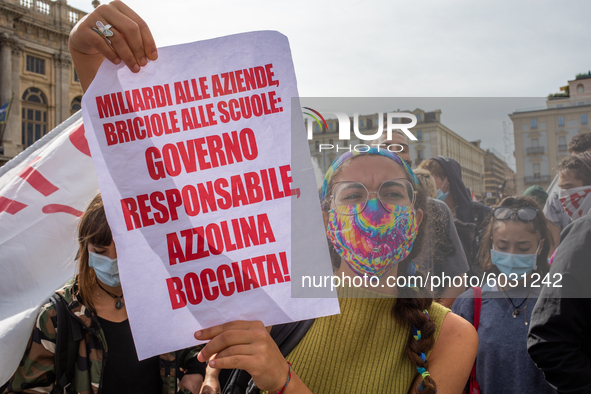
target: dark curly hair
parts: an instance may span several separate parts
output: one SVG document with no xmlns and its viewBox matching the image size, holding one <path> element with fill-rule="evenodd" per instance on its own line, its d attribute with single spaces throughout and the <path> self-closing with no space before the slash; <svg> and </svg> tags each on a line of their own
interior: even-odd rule
<svg viewBox="0 0 591 394">
<path fill-rule="evenodd" d="M 591 133 L 584 133 L 580 134 L 574 135 L 568 145 L 568 149 L 569 153 L 581 153 L 591 149 Z"/>
<path fill-rule="evenodd" d="M 572 176 L 576 179 L 583 181 L 583 186 L 591 185 L 591 173 L 582 161 L 577 157 L 573 156 L 569 156 L 562 160 L 559 165 L 559 171 L 563 171 L 567 170 L 571 172 Z"/>
</svg>

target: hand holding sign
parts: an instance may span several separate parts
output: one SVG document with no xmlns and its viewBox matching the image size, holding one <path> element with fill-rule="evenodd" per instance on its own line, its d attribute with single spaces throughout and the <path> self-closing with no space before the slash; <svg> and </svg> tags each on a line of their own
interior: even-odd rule
<svg viewBox="0 0 591 394">
<path fill-rule="evenodd" d="M 120 274 L 132 331 L 140 359 L 195 345 L 194 330 L 239 320 L 260 320 L 267 326 L 338 313 L 337 300 L 291 299 L 292 261 L 323 261 L 326 276 L 331 272 L 312 169 L 305 166 L 292 170 L 292 158 L 311 162 L 302 123 L 301 143 L 292 151 L 290 130 L 291 114 L 290 98 L 297 97 L 296 81 L 287 38 L 276 32 L 252 32 L 160 49 L 158 61 L 148 62 L 139 74 L 130 72 L 130 65 L 103 62 L 97 73 L 84 70 L 88 80 L 94 78 L 83 99 L 84 120 L 108 219 L 118 251 Z M 136 16 L 116 2 L 90 15 L 119 29 L 118 17 L 126 27 Z M 93 47 L 99 54 L 81 55 L 85 45 L 78 45 L 78 55 L 92 63 L 103 54 L 102 42 Z M 80 30 L 75 37 L 93 39 L 99 34 Z M 292 228 L 293 205 L 296 209 L 299 226 Z M 120 47 L 113 41 L 114 50 L 123 57 Z M 92 27 L 84 21 L 78 29 Z M 130 41 L 126 51 L 133 47 Z"/>
<path fill-rule="evenodd" d="M 289 368 L 287 363 L 276 344 L 263 324 L 259 321 L 235 321 L 195 332 L 195 338 L 199 340 L 210 340 L 198 355 L 198 360 L 203 362 L 213 356 L 209 363 L 211 367 L 219 369 L 239 369 L 247 371 L 252 377 L 258 388 L 270 392 L 279 392 L 285 384 Z M 295 373 L 293 371 L 290 378 L 294 378 Z"/>
<path fill-rule="evenodd" d="M 121 1 L 116 0 L 107 4 L 98 6 L 92 13 L 85 16 L 73 29 L 70 34 L 69 47 L 82 86 L 85 91 L 93 80 L 99 67 L 105 58 L 115 64 L 123 62 L 132 72 L 136 73 L 151 60 L 157 59 L 158 55 L 157 48 L 150 30 L 141 17 Z M 110 44 L 94 30 L 97 22 L 106 25 L 112 25 L 109 30 L 114 33 L 109 39 Z"/>
</svg>

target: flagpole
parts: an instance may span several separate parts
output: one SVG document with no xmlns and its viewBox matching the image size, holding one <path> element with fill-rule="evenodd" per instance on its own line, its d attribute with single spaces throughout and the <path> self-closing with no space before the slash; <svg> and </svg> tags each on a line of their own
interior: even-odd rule
<svg viewBox="0 0 591 394">
<path fill-rule="evenodd" d="M 5 131 L 6 126 L 8 122 L 9 117 L 13 99 L 14 97 L 14 93 L 12 93 L 12 95 L 9 101 L 9 102 L 6 115 L 5 120 L 3 124 L 2 130 L 0 134 L 0 155 L 4 155 L 4 147 L 3 138 Z"/>
</svg>

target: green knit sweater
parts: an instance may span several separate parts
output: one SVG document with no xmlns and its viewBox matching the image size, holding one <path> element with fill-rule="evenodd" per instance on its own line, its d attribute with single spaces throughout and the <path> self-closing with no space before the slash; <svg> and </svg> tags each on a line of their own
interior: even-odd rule
<svg viewBox="0 0 591 394">
<path fill-rule="evenodd" d="M 314 394 L 351 393 L 394 393 L 407 394 L 418 372 L 405 355 L 406 344 L 411 333 L 410 325 L 399 324 L 394 318 L 392 310 L 396 302 L 396 298 L 339 298 L 341 314 L 317 319 L 303 339 L 286 358 L 293 365 L 293 369 Z M 429 310 L 429 316 L 436 326 L 435 338 L 437 339 L 444 317 L 450 310 L 434 302 Z"/>
</svg>

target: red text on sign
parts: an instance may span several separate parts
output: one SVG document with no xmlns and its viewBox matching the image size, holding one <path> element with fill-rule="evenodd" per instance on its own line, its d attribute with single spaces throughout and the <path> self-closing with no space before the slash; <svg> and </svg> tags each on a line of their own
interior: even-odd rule
<svg viewBox="0 0 591 394">
<path fill-rule="evenodd" d="M 180 189 L 169 189 L 122 199 L 121 204 L 123 214 L 128 232 L 135 229 L 178 220 L 178 209 L 182 207 L 187 215 L 194 216 L 211 211 L 223 210 L 291 196 L 292 195 L 290 169 L 290 165 L 285 165 L 278 168 L 279 175 L 275 168 L 264 169 L 256 172 L 249 172 L 239 175 L 232 176 L 194 185 L 187 185 Z"/>
<path fill-rule="evenodd" d="M 197 227 L 167 234 L 167 242 L 170 265 L 196 260 L 210 256 L 245 248 L 275 242 L 275 237 L 266 213 L 244 218 L 233 219 L 219 223 L 211 223 L 206 226 Z"/>
<path fill-rule="evenodd" d="M 261 287 L 290 281 L 286 252 L 279 252 L 280 264 L 276 254 L 269 254 L 227 264 L 222 264 L 215 270 L 207 268 L 198 273 L 192 272 L 187 273 L 183 278 L 177 277 L 171 277 L 166 280 L 172 309 L 178 309 L 187 306 L 187 303 L 194 305 L 200 304 L 203 300 L 214 301 L 221 296 L 229 297 L 235 293 L 240 293 Z"/>
<path fill-rule="evenodd" d="M 245 128 L 238 133 L 234 131 L 220 135 L 215 135 L 167 144 L 160 148 L 152 146 L 145 151 L 146 164 L 150 177 L 155 180 L 165 178 L 167 174 L 174 177 L 183 173 L 190 173 L 235 163 L 241 163 L 243 159 L 254 160 L 258 155 L 258 150 L 254 133 L 251 129 Z"/>
<path fill-rule="evenodd" d="M 282 112 L 283 108 L 277 106 L 281 101 L 280 97 L 276 98 L 276 91 L 272 91 L 267 93 L 255 94 L 237 99 L 232 99 L 227 102 L 223 101 L 218 102 L 217 107 L 220 114 L 220 121 L 223 123 L 227 123 L 230 121 L 237 121 L 241 119 L 248 119 L 253 116 L 258 117 L 265 115 Z"/>
<path fill-rule="evenodd" d="M 157 108 L 173 105 L 170 87 L 168 84 L 164 84 L 129 91 L 113 93 L 96 97 L 96 101 L 99 118 L 105 118 Z"/>
</svg>

